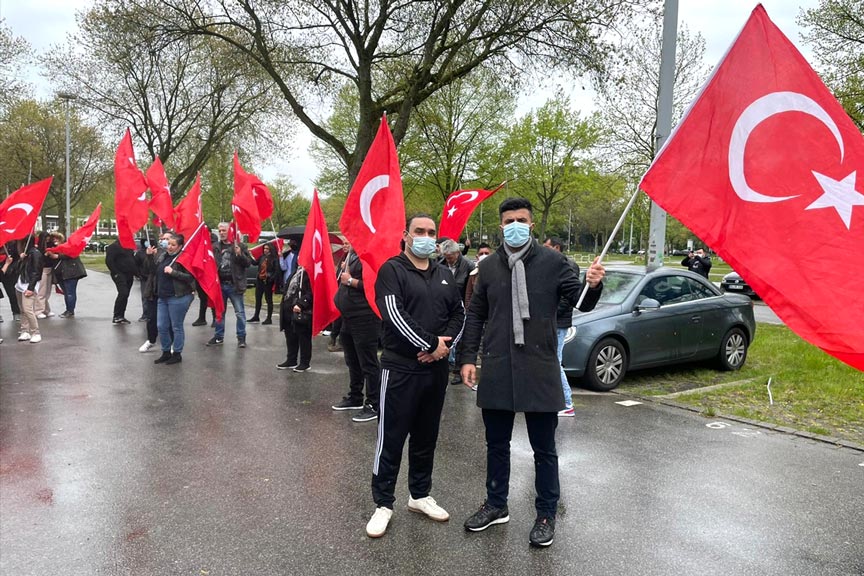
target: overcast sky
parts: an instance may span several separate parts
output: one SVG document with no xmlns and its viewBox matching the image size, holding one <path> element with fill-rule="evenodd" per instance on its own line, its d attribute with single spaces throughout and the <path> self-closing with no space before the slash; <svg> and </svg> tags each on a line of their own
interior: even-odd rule
<svg viewBox="0 0 864 576">
<path fill-rule="evenodd" d="M 90 0 L 0 0 L 0 18 L 4 18 L 15 34 L 25 37 L 37 51 L 43 51 L 53 44 L 61 43 L 67 34 L 75 29 L 75 12 L 90 5 Z M 705 64 L 715 66 L 745 23 L 756 2 L 745 0 L 679 0 L 679 25 L 686 24 L 691 33 L 700 33 L 706 40 Z M 316 171 L 307 152 L 312 136 L 304 129 L 300 129 L 291 147 L 285 150 L 283 156 L 261 170 L 263 178 L 271 178 L 280 173 L 288 174 L 304 192 L 310 195 Z M 810 52 L 803 46 L 796 21 L 801 10 L 816 7 L 819 0 L 764 0 L 762 4 L 774 22 L 809 59 Z M 590 91 L 573 91 L 575 107 L 586 111 L 592 108 Z M 519 108 L 522 113 L 535 106 L 542 104 L 542 98 L 523 98 Z M 39 80 L 38 97 L 47 98 L 54 90 L 45 80 Z"/>
</svg>

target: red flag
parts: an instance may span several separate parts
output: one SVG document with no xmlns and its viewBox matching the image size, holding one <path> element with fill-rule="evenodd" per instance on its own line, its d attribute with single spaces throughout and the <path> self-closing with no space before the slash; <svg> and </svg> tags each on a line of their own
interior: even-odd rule
<svg viewBox="0 0 864 576">
<path fill-rule="evenodd" d="M 277 239 L 266 242 L 249 249 L 250 255 L 257 260 L 262 256 L 263 252 L 263 247 L 268 244 L 271 244 L 271 249 L 277 254 L 281 253 L 285 241 L 281 238 L 277 238 Z"/>
<path fill-rule="evenodd" d="M 274 203 L 269 189 L 259 178 L 252 174 L 245 172 L 239 162 L 239 157 L 235 150 L 234 157 L 234 179 L 235 195 L 240 189 L 250 188 L 257 207 L 259 216 L 262 221 L 271 217 L 274 209 Z"/>
<path fill-rule="evenodd" d="M 55 247 L 47 249 L 47 251 L 65 255 L 71 258 L 75 258 L 79 256 L 86 246 L 95 231 L 101 212 L 101 201 L 96 207 L 87 220 L 82 226 L 70 234 L 65 242 Z"/>
<path fill-rule="evenodd" d="M 225 308 L 215 258 L 212 247 L 210 230 L 202 223 L 191 235 L 184 245 L 182 251 L 175 260 L 185 267 L 195 278 L 208 297 L 208 306 L 214 310 L 217 320 L 222 320 Z"/>
<path fill-rule="evenodd" d="M 362 263 L 365 293 L 367 300 L 374 311 L 380 316 L 375 300 L 375 282 L 378 271 L 386 260 L 400 252 L 400 243 L 405 226 L 405 212 L 401 176 L 395 145 L 386 118 L 382 117 L 378 132 L 368 151 L 365 159 L 346 201 L 339 225 L 343 234 L 350 242 Z"/>
<path fill-rule="evenodd" d="M 864 239 L 864 195 L 855 171 L 864 167 L 864 140 L 843 109 L 792 44 L 769 19 L 762 6 L 757 6 L 741 33 L 640 183 L 642 189 L 718 252 L 744 278 L 787 325 L 801 337 L 848 364 L 864 371 L 864 307 L 861 303 L 861 288 L 850 273 L 849 259 Z"/>
<path fill-rule="evenodd" d="M 332 250 L 325 218 L 319 202 L 317 188 L 313 196 L 313 200 L 307 222 L 303 240 L 298 257 L 298 262 L 309 274 L 313 298 L 312 335 L 317 334 L 338 317 L 340 314 L 334 303 L 334 297 L 338 289 L 338 285 L 336 281 Z"/>
<path fill-rule="evenodd" d="M 503 187 L 504 183 L 492 190 L 475 189 L 465 190 L 458 190 L 449 195 L 445 203 L 442 213 L 438 231 L 438 238 L 445 237 L 458 240 L 474 210 L 485 200 Z"/>
<path fill-rule="evenodd" d="M 40 212 L 54 177 L 50 177 L 29 185 L 23 186 L 8 196 L 0 205 L 0 246 L 11 240 L 23 238 L 33 232 Z"/>
<path fill-rule="evenodd" d="M 174 212 L 170 186 L 162 163 L 158 155 L 152 164 L 148 169 L 145 176 L 148 186 L 151 191 L 150 209 L 157 215 L 160 224 L 164 223 L 169 228 L 174 228 Z"/>
<path fill-rule="evenodd" d="M 186 238 L 190 237 L 198 228 L 203 221 L 202 212 L 200 177 L 200 172 L 196 177 L 196 181 L 185 197 L 178 203 L 174 210 L 174 227 L 176 232 L 183 235 Z"/>
<path fill-rule="evenodd" d="M 255 176 L 244 171 L 240 164 L 238 155 L 235 150 L 234 157 L 234 197 L 232 201 L 232 212 L 238 228 L 241 232 L 248 235 L 251 242 L 257 241 L 261 230 L 261 222 L 271 216 L 274 208 L 273 200 L 268 188 Z"/>
<path fill-rule="evenodd" d="M 134 154 L 130 132 L 128 128 L 119 145 L 115 157 L 114 173 L 115 177 L 115 217 L 117 222 L 119 241 L 124 248 L 135 249 L 134 234 L 147 223 L 149 212 L 149 204 L 146 197 L 147 183 L 143 174 L 136 164 Z"/>
</svg>

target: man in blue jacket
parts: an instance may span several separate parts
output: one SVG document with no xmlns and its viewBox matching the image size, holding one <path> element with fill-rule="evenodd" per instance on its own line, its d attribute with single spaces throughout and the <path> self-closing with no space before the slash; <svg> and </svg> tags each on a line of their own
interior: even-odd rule
<svg viewBox="0 0 864 576">
<path fill-rule="evenodd" d="M 377 509 L 366 526 L 367 536 L 376 538 L 384 535 L 393 513 L 394 493 L 405 441 L 409 434 L 409 490 L 408 509 L 440 522 L 447 521 L 450 515 L 429 496 L 435 449 L 448 378 L 448 357 L 450 348 L 458 342 L 464 324 L 464 307 L 452 276 L 447 270 L 430 262 L 429 257 L 435 253 L 436 224 L 428 215 L 418 215 L 409 219 L 403 236 L 404 252 L 386 261 L 378 273 L 376 284 L 376 303 L 381 313 L 383 323 L 378 436 L 373 465 L 372 493 Z"/>
</svg>

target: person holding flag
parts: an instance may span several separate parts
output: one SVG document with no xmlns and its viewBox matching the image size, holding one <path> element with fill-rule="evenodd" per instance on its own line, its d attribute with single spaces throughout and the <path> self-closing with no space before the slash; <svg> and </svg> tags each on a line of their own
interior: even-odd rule
<svg viewBox="0 0 864 576">
<path fill-rule="evenodd" d="M 246 270 L 253 260 L 247 248 L 235 238 L 234 242 L 229 241 L 229 233 L 230 223 L 221 221 L 218 226 L 219 243 L 213 247 L 224 306 L 227 311 L 227 302 L 230 301 L 234 309 L 237 323 L 236 331 L 239 348 L 246 348 L 246 327 L 245 306 L 243 296 L 246 289 Z M 225 327 L 225 316 L 216 319 L 215 335 L 207 342 L 207 346 L 221 345 L 224 341 Z"/>
<path fill-rule="evenodd" d="M 162 355 L 153 362 L 157 364 L 176 364 L 182 361 L 182 353 L 185 341 L 184 320 L 193 298 L 194 278 L 177 259 L 184 243 L 183 237 L 173 233 L 167 233 L 167 241 L 165 252 L 157 262 L 155 270 L 157 300 L 157 328 L 160 338 Z"/>
<path fill-rule="evenodd" d="M 34 238 L 29 236 L 18 240 L 18 280 L 15 286 L 17 299 L 21 313 L 20 328 L 18 341 L 29 341 L 33 343 L 38 343 L 42 340 L 36 315 L 36 300 L 42 273 L 42 255 L 36 247 Z"/>
</svg>

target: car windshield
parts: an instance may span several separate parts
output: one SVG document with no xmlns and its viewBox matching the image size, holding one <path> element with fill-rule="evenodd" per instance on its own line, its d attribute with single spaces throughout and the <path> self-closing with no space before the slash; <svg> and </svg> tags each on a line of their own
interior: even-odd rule
<svg viewBox="0 0 864 576">
<path fill-rule="evenodd" d="M 607 270 L 603 283 L 603 290 L 598 304 L 621 304 L 643 276 L 634 273 L 615 270 Z"/>
</svg>

